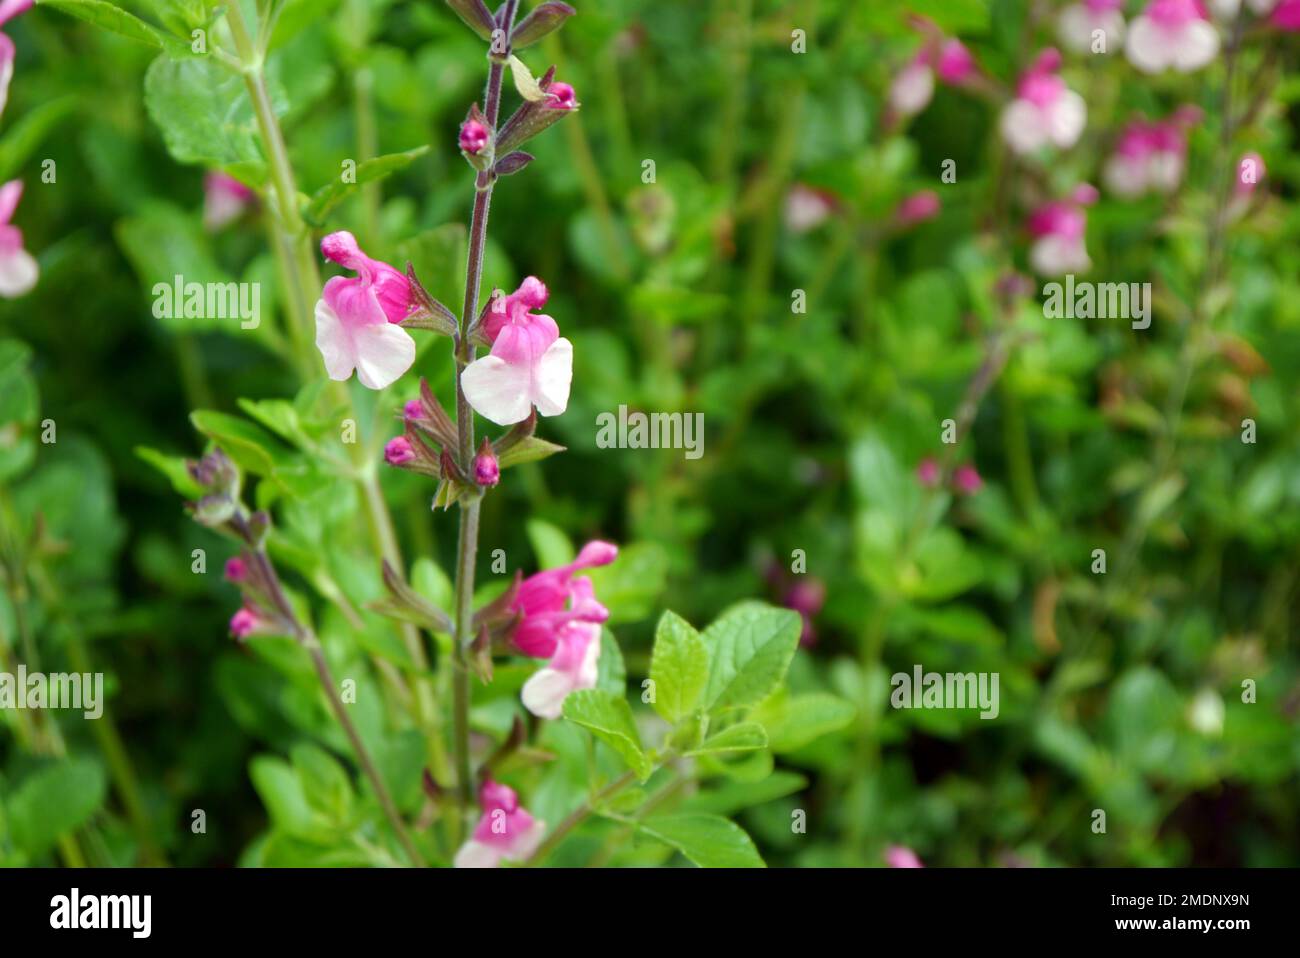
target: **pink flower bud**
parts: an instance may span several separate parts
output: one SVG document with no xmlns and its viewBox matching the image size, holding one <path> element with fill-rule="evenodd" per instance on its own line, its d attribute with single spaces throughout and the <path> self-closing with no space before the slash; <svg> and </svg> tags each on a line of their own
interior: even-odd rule
<svg viewBox="0 0 1300 958">
<path fill-rule="evenodd" d="M 956 491 L 963 495 L 973 495 L 982 488 L 983 481 L 974 467 L 969 464 L 965 464 L 956 468 L 953 474 L 953 484 Z"/>
<path fill-rule="evenodd" d="M 499 483 L 500 471 L 498 462 L 490 442 L 485 438 L 474 460 L 474 481 L 481 486 L 494 486 Z"/>
<path fill-rule="evenodd" d="M 958 39 L 949 39 L 943 43 L 939 50 L 935 66 L 939 80 L 950 85 L 957 85 L 972 79 L 977 71 L 975 60 L 967 48 Z"/>
<path fill-rule="evenodd" d="M 548 97 L 545 105 L 553 109 L 572 110 L 579 106 L 574 88 L 569 84 L 561 82 L 552 82 L 546 90 Z"/>
<path fill-rule="evenodd" d="M 886 849 L 884 858 L 889 868 L 920 868 L 924 867 L 919 858 L 913 850 L 904 846 L 891 846 Z"/>
<path fill-rule="evenodd" d="M 1295 32 L 1300 31 L 1300 0 L 1282 0 L 1274 9 L 1269 21 L 1271 25 L 1284 32 Z"/>
<path fill-rule="evenodd" d="M 232 557 L 225 562 L 224 573 L 226 580 L 232 583 L 239 583 L 245 581 L 248 572 L 246 564 L 242 558 L 238 557 Z"/>
<path fill-rule="evenodd" d="M 939 214 L 941 207 L 941 202 L 937 192 L 930 190 L 925 190 L 907 197 L 900 202 L 895 213 L 895 217 L 899 225 L 906 227 L 915 225 L 933 218 Z"/>
<path fill-rule="evenodd" d="M 240 640 L 244 640 L 254 633 L 260 624 L 260 620 L 253 611 L 246 607 L 241 607 L 232 617 L 229 624 L 229 629 L 232 636 Z"/>
<path fill-rule="evenodd" d="M 411 461 L 416 458 L 415 452 L 405 436 L 397 436 L 386 444 L 384 454 L 386 462 L 393 466 L 400 466 Z"/>
<path fill-rule="evenodd" d="M 459 148 L 464 152 L 471 155 L 477 155 L 486 147 L 489 139 L 489 132 L 483 124 L 476 120 L 471 119 L 466 121 L 461 125 L 459 135 Z"/>
<path fill-rule="evenodd" d="M 407 402 L 404 406 L 404 418 L 408 421 L 417 421 L 423 418 L 424 414 L 423 407 L 421 400 L 415 399 Z"/>
<path fill-rule="evenodd" d="M 940 469 L 936 460 L 931 457 L 927 457 L 920 462 L 916 469 L 916 479 L 923 487 L 932 488 L 937 485 L 940 475 Z"/>
</svg>

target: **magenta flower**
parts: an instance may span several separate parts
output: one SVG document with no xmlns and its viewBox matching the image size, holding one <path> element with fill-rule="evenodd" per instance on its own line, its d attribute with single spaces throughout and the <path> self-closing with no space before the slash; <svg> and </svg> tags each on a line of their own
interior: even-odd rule
<svg viewBox="0 0 1300 958">
<path fill-rule="evenodd" d="M 940 477 L 940 468 L 938 463 L 933 457 L 925 457 L 916 467 L 916 479 L 923 487 L 932 488 L 936 486 Z"/>
<path fill-rule="evenodd" d="M 1181 110 L 1169 119 L 1155 124 L 1135 120 L 1125 128 L 1105 166 L 1104 177 L 1109 189 L 1122 197 L 1136 197 L 1150 190 L 1170 194 L 1181 182 L 1186 165 L 1187 143 L 1185 127 L 1192 121 L 1193 111 Z"/>
<path fill-rule="evenodd" d="M 239 557 L 232 557 L 226 561 L 224 568 L 224 576 L 226 580 L 232 583 L 238 583 L 242 582 L 246 579 L 248 570 L 245 561 Z"/>
<path fill-rule="evenodd" d="M 406 402 L 403 408 L 403 415 L 405 420 L 409 422 L 413 422 L 421 420 L 424 415 L 423 406 L 421 400 L 417 399 Z"/>
<path fill-rule="evenodd" d="M 960 495 L 972 495 L 978 492 L 983 486 L 983 481 L 974 466 L 968 464 L 964 464 L 955 468 L 952 479 L 954 488 Z"/>
<path fill-rule="evenodd" d="M 818 578 L 809 576 L 801 579 L 791 586 L 784 596 L 782 605 L 800 614 L 802 621 L 800 644 L 807 647 L 815 644 L 816 633 L 812 619 L 822 610 L 826 596 L 826 585 Z"/>
<path fill-rule="evenodd" d="M 510 788 L 487 778 L 480 788 L 479 797 L 483 813 L 470 839 L 457 851 L 453 865 L 458 868 L 489 868 L 499 866 L 502 861 L 521 862 L 530 857 L 537 849 L 545 833 L 545 823 L 537 820 L 519 805 L 517 794 Z"/>
<path fill-rule="evenodd" d="M 904 227 L 910 227 L 934 218 L 939 214 L 941 207 L 940 197 L 934 190 L 924 190 L 904 198 L 899 204 L 895 212 L 895 219 L 898 225 Z"/>
<path fill-rule="evenodd" d="M 940 81 L 948 85 L 957 86 L 973 80 L 977 72 L 977 66 L 973 56 L 965 45 L 955 38 L 951 38 L 942 42 L 935 57 L 935 71 Z"/>
<path fill-rule="evenodd" d="M 384 456 L 387 463 L 393 466 L 399 466 L 415 459 L 416 455 L 408 439 L 404 436 L 396 436 L 385 445 Z"/>
<path fill-rule="evenodd" d="M 16 48 L 13 42 L 7 35 L 0 33 L 0 113 L 2 113 L 6 104 L 9 85 L 12 78 L 16 53 Z M 31 8 L 35 0 L 1 0 L 0 5 L 0 26 Z"/>
<path fill-rule="evenodd" d="M 10 222 L 23 192 L 23 183 L 19 180 L 12 180 L 0 187 L 0 297 L 15 298 L 24 295 L 34 287 L 39 277 L 39 267 L 36 261 L 24 248 L 22 231 Z"/>
<path fill-rule="evenodd" d="M 1095 191 L 1091 186 L 1079 187 L 1068 200 L 1051 202 L 1037 209 L 1028 220 L 1029 231 L 1036 238 L 1029 252 L 1030 263 L 1036 271 L 1045 276 L 1055 276 L 1087 271 L 1092 265 L 1085 246 L 1086 214 L 1082 207 L 1095 200 Z"/>
<path fill-rule="evenodd" d="M 571 692 L 595 687 L 597 682 L 601 640 L 601 625 L 593 622 L 574 621 L 559 631 L 554 653 L 546 665 L 531 676 L 521 688 L 521 702 L 533 715 L 548 719 L 558 719 L 562 713 L 563 702 Z M 582 591 L 590 591 L 590 580 L 584 580 Z"/>
<path fill-rule="evenodd" d="M 1128 33 L 1126 51 L 1129 60 L 1138 70 L 1153 74 L 1172 68 L 1180 72 L 1191 72 L 1206 66 L 1218 53 L 1220 41 L 1218 31 L 1211 22 L 1200 0 L 1151 0 L 1141 14 L 1133 20 Z"/>
<path fill-rule="evenodd" d="M 469 155 L 477 155 L 486 147 L 489 139 L 489 132 L 485 125 L 473 118 L 464 122 L 460 127 L 458 143 L 461 150 Z"/>
<path fill-rule="evenodd" d="M 1068 88 L 1058 74 L 1062 58 L 1057 50 L 1049 48 L 1041 53 L 1029 70 L 1023 74 L 1017 87 L 1017 97 L 1004 109 L 1000 124 L 1002 135 L 1010 147 L 1017 153 L 1029 153 L 1049 145 L 1062 149 L 1071 147 L 1082 134 L 1086 120 L 1086 105 L 1082 97 Z"/>
<path fill-rule="evenodd" d="M 1075 53 L 1092 53 L 1094 31 L 1102 30 L 1106 41 L 1105 53 L 1110 54 L 1124 39 L 1126 23 L 1122 12 L 1123 0 L 1082 0 L 1063 9 L 1058 21 L 1059 33 L 1063 46 Z"/>
<path fill-rule="evenodd" d="M 392 384 L 412 366 L 416 351 L 414 340 L 398 325 L 412 310 L 412 295 L 409 281 L 404 274 L 388 264 L 371 259 L 360 250 L 352 234 L 341 230 L 322 239 L 321 248 L 326 257 L 358 273 L 356 277 L 334 277 L 326 283 L 315 311 L 317 333 L 316 344 L 322 354 L 329 378 L 346 381 L 355 369 L 362 384 L 371 389 L 382 389 Z"/>
<path fill-rule="evenodd" d="M 239 181 L 219 171 L 210 171 L 204 177 L 204 227 L 210 231 L 215 231 L 238 218 L 252 204 L 255 194 L 251 189 Z"/>
<path fill-rule="evenodd" d="M 568 565 L 534 574 L 522 582 L 510 609 L 524 616 L 513 633 L 514 644 L 526 655 L 536 658 L 549 658 L 555 655 L 563 630 L 574 623 L 603 623 L 608 617 L 608 610 L 595 599 L 589 577 L 573 577 L 579 570 L 611 564 L 617 557 L 619 549 L 613 544 L 597 540 L 584 546 L 574 561 Z"/>
<path fill-rule="evenodd" d="M 911 61 L 898 72 L 890 86 L 887 99 L 891 111 L 904 117 L 912 116 L 922 111 L 932 99 L 936 77 L 949 86 L 960 86 L 975 79 L 978 69 L 974 58 L 965 45 L 955 38 L 944 38 L 934 24 L 918 18 L 917 25 L 930 36 L 922 48 Z"/>
<path fill-rule="evenodd" d="M 470 364 L 461 375 L 461 386 L 468 401 L 477 412 L 498 425 L 509 425 L 526 419 L 534 405 L 543 416 L 559 415 L 566 410 L 572 377 L 572 343 L 559 335 L 558 326 L 552 317 L 531 311 L 545 306 L 549 291 L 539 279 L 529 276 L 512 295 L 493 297 L 480 330 L 492 345 L 490 353 Z"/>
<path fill-rule="evenodd" d="M 885 861 L 890 868 L 920 868 L 924 867 L 921 861 L 914 851 L 904 846 L 889 846 L 885 852 Z"/>
<path fill-rule="evenodd" d="M 1274 27 L 1285 32 L 1293 32 L 1300 31 L 1300 0 L 1280 0 L 1273 9 L 1269 22 Z M 1266 10 L 1257 10 L 1258 13 L 1266 13 Z"/>
<path fill-rule="evenodd" d="M 232 636 L 238 640 L 242 641 L 264 629 L 265 623 L 256 613 L 247 606 L 242 606 L 232 617 L 229 624 L 229 630 Z"/>
</svg>

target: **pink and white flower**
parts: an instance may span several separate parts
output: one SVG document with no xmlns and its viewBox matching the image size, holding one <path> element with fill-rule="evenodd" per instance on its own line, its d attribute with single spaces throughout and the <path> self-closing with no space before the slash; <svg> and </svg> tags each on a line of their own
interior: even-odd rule
<svg viewBox="0 0 1300 958">
<path fill-rule="evenodd" d="M 890 846 L 885 851 L 885 860 L 888 867 L 895 868 L 920 868 L 924 867 L 920 859 L 912 849 L 904 846 Z"/>
<path fill-rule="evenodd" d="M 16 48 L 13 42 L 7 35 L 0 33 L 0 113 L 2 113 L 7 102 L 8 89 L 13 74 Z M 0 0 L 0 26 L 31 8 L 35 0 Z"/>
<path fill-rule="evenodd" d="M 1041 275 L 1052 276 L 1086 272 L 1092 265 L 1085 246 L 1086 214 L 1083 207 L 1096 201 L 1096 190 L 1086 185 L 1077 188 L 1068 200 L 1051 202 L 1041 207 L 1032 214 L 1028 223 L 1029 231 L 1035 238 L 1029 254 L 1030 263 Z"/>
<path fill-rule="evenodd" d="M 786 194 L 783 215 L 785 226 L 790 232 L 798 235 L 811 231 L 828 219 L 835 209 L 836 199 L 830 192 L 801 183 L 795 183 Z"/>
<path fill-rule="evenodd" d="M 545 834 L 545 822 L 537 820 L 519 804 L 518 797 L 514 790 L 489 778 L 480 787 L 479 798 L 483 813 L 471 837 L 456 853 L 453 864 L 458 868 L 489 868 L 499 866 L 502 861 L 521 862 L 529 858 L 536 850 Z"/>
<path fill-rule="evenodd" d="M 255 194 L 251 189 L 232 177 L 219 171 L 210 171 L 204 178 L 204 225 L 207 230 L 215 231 L 238 218 L 252 204 Z"/>
<path fill-rule="evenodd" d="M 1182 179 L 1186 164 L 1187 142 L 1185 129 L 1193 115 L 1191 111 L 1180 111 L 1169 119 L 1155 124 L 1135 120 L 1125 128 L 1105 166 L 1104 177 L 1108 188 L 1118 195 L 1130 198 L 1152 191 L 1168 193 L 1177 188 Z"/>
<path fill-rule="evenodd" d="M 1242 0 L 1209 0 L 1209 6 L 1214 15 L 1224 20 L 1231 20 L 1238 15 L 1242 5 Z M 1296 3 L 1296 0 L 1277 0 L 1246 0 L 1246 5 L 1256 16 L 1265 17 L 1277 7 Z"/>
<path fill-rule="evenodd" d="M 1272 10 L 1272 14 L 1269 20 L 1270 25 L 1285 32 L 1295 32 L 1300 31 L 1300 0 L 1280 0 Z M 1262 15 L 1268 12 L 1267 10 L 1255 10 Z"/>
<path fill-rule="evenodd" d="M 26 294 L 34 287 L 39 277 L 39 267 L 36 261 L 24 248 L 22 231 L 10 223 L 22 194 L 24 184 L 19 180 L 12 180 L 0 187 L 0 297 L 15 298 Z"/>
<path fill-rule="evenodd" d="M 1004 139 L 1015 152 L 1025 154 L 1049 145 L 1064 149 L 1073 145 L 1083 132 L 1086 120 L 1086 104 L 1081 96 L 1068 88 L 1058 74 L 1062 58 L 1057 50 L 1049 48 L 1041 53 L 1029 70 L 1023 74 L 1017 87 L 1017 97 L 1004 109 L 1000 126 Z"/>
<path fill-rule="evenodd" d="M 1138 70 L 1153 74 L 1172 68 L 1180 72 L 1192 72 L 1209 64 L 1218 53 L 1220 41 L 1218 33 L 1200 0 L 1151 0 L 1141 15 L 1134 19 L 1128 30 L 1126 53 L 1129 60 Z"/>
<path fill-rule="evenodd" d="M 563 702 L 571 692 L 596 687 L 601 646 L 601 627 L 598 623 L 574 621 L 559 631 L 555 653 L 544 667 L 536 672 L 526 681 L 521 690 L 521 702 L 532 714 L 545 719 L 558 719 L 562 713 Z"/>
<path fill-rule="evenodd" d="M 334 277 L 327 282 L 315 310 L 317 347 L 321 351 L 329 378 L 346 381 L 355 369 L 362 384 L 371 389 L 384 389 L 402 376 L 415 363 L 416 343 L 399 324 L 411 311 L 413 303 L 409 279 L 391 265 L 371 259 L 362 252 L 351 233 L 341 230 L 322 239 L 321 250 L 327 258 L 357 272 L 357 277 Z"/>
<path fill-rule="evenodd" d="M 978 71 L 974 58 L 963 44 L 954 37 L 937 41 L 929 41 L 906 66 L 899 71 L 891 84 L 887 97 L 890 108 L 895 113 L 905 117 L 914 115 L 924 110 L 932 98 L 936 79 L 950 86 L 960 86 L 974 79 Z"/>
<path fill-rule="evenodd" d="M 585 545 L 571 564 L 533 574 L 523 581 L 510 609 L 523 617 L 513 632 L 512 641 L 526 655 L 537 658 L 551 658 L 556 652 L 563 630 L 574 623 L 603 623 L 608 617 L 608 610 L 595 599 L 589 577 L 574 575 L 580 570 L 611 564 L 618 556 L 618 547 L 611 543 L 597 540 Z"/>
<path fill-rule="evenodd" d="M 534 405 L 542 416 L 554 416 L 563 413 L 567 406 L 572 376 L 572 343 L 559 335 L 558 326 L 551 316 L 531 312 L 544 306 L 548 297 L 547 287 L 537 278 L 530 276 L 509 296 L 494 295 L 480 329 L 491 345 L 491 353 L 470 364 L 461 375 L 461 386 L 470 405 L 481 415 L 499 425 L 509 425 L 526 419 Z"/>
<path fill-rule="evenodd" d="M 1124 39 L 1126 23 L 1122 12 L 1123 0 L 1083 0 L 1067 7 L 1062 11 L 1058 22 L 1059 34 L 1063 45 L 1075 53 L 1092 53 L 1095 31 L 1101 31 L 1106 42 L 1101 52 L 1108 54 L 1118 47 Z"/>
</svg>

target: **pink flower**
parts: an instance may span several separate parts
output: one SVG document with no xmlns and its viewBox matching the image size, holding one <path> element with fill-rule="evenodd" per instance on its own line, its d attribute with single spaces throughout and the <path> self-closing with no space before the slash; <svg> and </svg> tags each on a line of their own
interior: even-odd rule
<svg viewBox="0 0 1300 958">
<path fill-rule="evenodd" d="M 414 340 L 398 325 L 410 312 L 412 301 L 410 285 L 405 275 L 389 265 L 369 258 L 359 248 L 352 234 L 341 230 L 322 239 L 321 248 L 326 257 L 359 273 L 356 277 L 334 277 L 327 282 L 315 311 L 317 333 L 316 344 L 322 354 L 329 378 L 346 381 L 355 369 L 362 384 L 371 389 L 383 389 L 395 382 L 414 362 L 416 350 Z"/>
<path fill-rule="evenodd" d="M 1134 19 L 1128 33 L 1126 53 L 1131 63 L 1141 71 L 1154 74 L 1172 68 L 1180 72 L 1191 72 L 1205 66 L 1215 58 L 1219 48 L 1219 35 L 1199 0 L 1151 0 L 1141 15 Z"/>
<path fill-rule="evenodd" d="M 1186 161 L 1187 145 L 1185 127 L 1190 120 L 1191 113 L 1181 113 L 1168 120 L 1154 124 L 1136 120 L 1128 125 L 1117 142 L 1115 151 L 1106 163 L 1104 175 L 1108 188 L 1120 196 L 1133 197 L 1151 190 L 1163 193 L 1172 192 L 1181 183 Z"/>
<path fill-rule="evenodd" d="M 461 374 L 461 384 L 468 402 L 477 412 L 498 425 L 509 425 L 526 419 L 534 405 L 542 416 L 552 416 L 562 414 L 567 406 L 572 376 L 572 343 L 560 336 L 555 320 L 548 315 L 531 312 L 544 306 L 548 297 L 547 288 L 538 278 L 530 276 L 523 281 L 516 292 L 507 296 L 494 296 L 480 329 L 492 345 L 490 353 L 470 364 Z"/>
<path fill-rule="evenodd" d="M 954 488 L 960 495 L 972 495 L 978 492 L 983 486 L 983 481 L 975 468 L 969 464 L 964 464 L 955 468 L 952 479 Z"/>
<path fill-rule="evenodd" d="M 785 196 L 784 215 L 785 226 L 792 234 L 802 234 L 811 231 L 829 218 L 835 207 L 835 197 L 827 191 L 796 182 L 790 189 Z"/>
<path fill-rule="evenodd" d="M 927 457 L 917 464 L 916 473 L 917 480 L 923 487 L 932 488 L 938 483 L 940 476 L 940 468 L 936 460 L 931 457 Z"/>
<path fill-rule="evenodd" d="M 884 858 L 889 868 L 920 868 L 924 867 L 919 858 L 913 850 L 904 846 L 891 846 L 886 849 Z"/>
<path fill-rule="evenodd" d="M 536 573 L 523 581 L 511 609 L 524 616 L 513 634 L 514 644 L 526 655 L 537 658 L 550 658 L 556 653 L 561 631 L 573 623 L 603 623 L 608 617 L 608 610 L 595 599 L 589 577 L 573 577 L 579 570 L 607 565 L 617 559 L 618 549 L 613 544 L 597 540 L 586 544 L 573 562 L 565 566 Z"/>
<path fill-rule="evenodd" d="M 385 460 L 389 465 L 398 466 L 411 461 L 417 457 L 409 441 L 405 436 L 397 436 L 390 440 L 385 446 L 384 454 Z"/>
<path fill-rule="evenodd" d="M 941 207 L 940 197 L 934 190 L 926 190 L 908 196 L 900 202 L 895 212 L 895 220 L 900 226 L 909 227 L 934 218 L 939 214 Z"/>
<path fill-rule="evenodd" d="M 1069 200 L 1048 203 L 1034 212 L 1028 222 L 1029 231 L 1035 238 L 1029 256 L 1031 265 L 1042 275 L 1054 276 L 1087 271 L 1092 265 L 1085 246 L 1086 214 L 1082 206 L 1093 201 L 1096 190 L 1079 188 Z"/>
<path fill-rule="evenodd" d="M 1048 145 L 1064 149 L 1073 145 L 1081 135 L 1086 121 L 1086 106 L 1083 98 L 1068 88 L 1058 75 L 1061 59 L 1059 52 L 1054 49 L 1044 50 L 1031 67 L 1021 78 L 1017 88 L 1017 97 L 1004 109 L 1000 125 L 1001 131 L 1009 146 L 1017 153 L 1029 153 Z"/>
<path fill-rule="evenodd" d="M 510 788 L 488 778 L 480 788 L 479 797 L 483 813 L 471 837 L 458 851 L 454 859 L 454 868 L 487 868 L 499 866 L 502 861 L 523 862 L 535 852 L 545 834 L 545 823 L 537 820 L 519 805 L 517 794 Z"/>
<path fill-rule="evenodd" d="M 232 617 L 229 624 L 229 630 L 232 636 L 241 641 L 256 633 L 263 627 L 263 622 L 252 610 L 245 606 L 239 609 Z"/>
<path fill-rule="evenodd" d="M 21 230 L 10 222 L 23 192 L 23 183 L 19 180 L 12 180 L 0 187 L 0 297 L 15 298 L 24 295 L 34 287 L 39 277 L 39 267 L 36 261 L 23 247 L 23 236 Z"/>
<path fill-rule="evenodd" d="M 544 103 L 548 108 L 564 110 L 576 110 L 580 105 L 577 100 L 574 88 L 569 84 L 562 82 L 552 82 L 545 91 L 549 95 Z"/>
<path fill-rule="evenodd" d="M 224 571 L 224 576 L 226 580 L 232 583 L 239 583 L 245 580 L 247 576 L 247 566 L 243 559 L 239 557 L 232 557 L 225 562 Z"/>
<path fill-rule="evenodd" d="M 826 588 L 824 583 L 816 577 L 808 577 L 797 582 L 787 591 L 783 599 L 782 605 L 799 613 L 802 619 L 801 646 L 812 646 L 816 641 L 816 632 L 812 620 L 822 609 L 826 596 Z"/>
<path fill-rule="evenodd" d="M 406 402 L 403 408 L 403 416 L 406 421 L 420 421 L 424 416 L 423 406 L 421 400 L 416 399 Z"/>
<path fill-rule="evenodd" d="M 1063 44 L 1069 50 L 1079 53 L 1090 53 L 1093 49 L 1094 32 L 1101 30 L 1105 39 L 1105 47 L 1101 52 L 1109 54 L 1123 41 L 1126 23 L 1122 12 L 1123 0 L 1082 0 L 1063 9 L 1058 22 L 1059 33 Z"/>
<path fill-rule="evenodd" d="M 1269 21 L 1271 25 L 1285 32 L 1293 32 L 1300 31 L 1300 0 L 1281 0 L 1273 10 Z M 1268 11 L 1257 10 L 1256 12 L 1263 13 Z"/>
<path fill-rule="evenodd" d="M 558 635 L 555 653 L 544 667 L 536 672 L 526 681 L 521 690 L 521 702 L 532 714 L 545 719 L 558 719 L 562 713 L 563 702 L 571 692 L 596 687 L 601 641 L 601 627 L 598 623 L 575 621 L 561 629 Z M 585 589 L 590 590 L 590 580 L 582 580 L 587 583 Z"/>
<path fill-rule="evenodd" d="M 977 66 L 973 56 L 965 46 L 958 39 L 948 39 L 941 44 L 935 59 L 935 70 L 940 81 L 949 85 L 960 85 L 974 79 L 977 72 Z"/>
<path fill-rule="evenodd" d="M 460 127 L 458 143 L 461 150 L 472 155 L 478 155 L 486 146 L 489 139 L 489 133 L 487 129 L 480 121 L 470 119 L 464 122 Z"/>
<path fill-rule="evenodd" d="M 0 32 L 0 113 L 2 113 L 6 104 L 9 85 L 12 78 L 17 48 L 8 36 Z M 31 8 L 35 0 L 1 0 L 0 5 L 0 26 Z"/>
<path fill-rule="evenodd" d="M 930 64 L 929 54 L 924 50 L 898 72 L 890 86 L 887 96 L 888 104 L 893 111 L 903 116 L 912 116 L 924 110 L 932 98 L 934 89 L 934 72 Z"/>
<path fill-rule="evenodd" d="M 219 171 L 209 171 L 204 178 L 204 225 L 207 230 L 214 231 L 235 220 L 251 205 L 255 194 L 252 190 L 239 181 Z"/>
<path fill-rule="evenodd" d="M 478 485 L 487 486 L 494 486 L 498 484 L 500 476 L 499 464 L 490 441 L 485 438 L 478 451 L 473 463 L 474 479 Z"/>
</svg>

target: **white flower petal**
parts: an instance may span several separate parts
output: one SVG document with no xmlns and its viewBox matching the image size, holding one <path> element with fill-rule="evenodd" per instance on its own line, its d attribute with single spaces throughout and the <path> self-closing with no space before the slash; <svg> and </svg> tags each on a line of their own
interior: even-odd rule
<svg viewBox="0 0 1300 958">
<path fill-rule="evenodd" d="M 489 868 L 498 867 L 502 857 L 502 853 L 494 847 L 470 839 L 457 851 L 452 865 L 457 868 Z"/>
<path fill-rule="evenodd" d="M 1086 103 L 1080 95 L 1070 90 L 1064 90 L 1048 111 L 1051 141 L 1063 150 L 1075 144 L 1082 133 L 1086 123 Z"/>
<path fill-rule="evenodd" d="M 1107 161 L 1104 172 L 1105 183 L 1110 191 L 1121 197 L 1130 198 L 1140 195 L 1147 189 L 1147 163 L 1140 161 L 1135 161 L 1123 156 L 1113 156 Z"/>
<path fill-rule="evenodd" d="M 540 845 L 545 835 L 546 823 L 540 820 L 534 820 L 532 826 L 524 832 L 516 836 L 506 857 L 512 861 L 521 862 L 531 857 Z"/>
<path fill-rule="evenodd" d="M 481 415 L 499 425 L 509 425 L 526 419 L 531 409 L 531 370 L 525 365 L 510 365 L 497 356 L 487 355 L 470 364 L 461 374 L 461 386 L 470 405 Z"/>
<path fill-rule="evenodd" d="M 557 719 L 561 716 L 563 700 L 575 689 L 575 682 L 571 676 L 545 666 L 529 678 L 521 689 L 521 702 L 532 714 L 545 719 Z"/>
<path fill-rule="evenodd" d="M 932 70 L 922 63 L 914 62 L 903 68 L 896 76 L 890 88 L 888 96 L 891 107 L 900 114 L 909 116 L 920 112 L 926 107 L 932 98 L 934 86 L 934 75 Z"/>
<path fill-rule="evenodd" d="M 1046 121 L 1040 109 L 1033 104 L 1023 99 L 1017 99 L 1007 106 L 1001 117 L 1000 129 L 1009 146 L 1017 153 L 1030 153 L 1047 143 L 1048 131 Z"/>
<path fill-rule="evenodd" d="M 326 370 L 330 380 L 347 380 L 352 374 L 355 364 L 350 343 L 348 341 L 341 322 L 335 312 L 324 299 L 319 299 L 315 308 L 316 332 L 316 345 L 323 357 Z"/>
<path fill-rule="evenodd" d="M 1220 41 L 1218 31 L 1209 21 L 1197 19 L 1190 22 L 1183 28 L 1178 43 L 1173 46 L 1172 61 L 1175 68 L 1183 72 L 1191 72 L 1199 69 L 1210 63 L 1218 53 Z"/>
<path fill-rule="evenodd" d="M 1136 68 L 1147 73 L 1159 73 L 1172 63 L 1173 49 L 1166 32 L 1147 16 L 1138 16 L 1129 27 L 1125 49 L 1127 57 Z"/>
<path fill-rule="evenodd" d="M 556 340 L 539 359 L 533 372 L 532 401 L 542 416 L 555 416 L 563 413 L 567 407 L 572 378 L 573 347 L 570 341 L 562 337 Z"/>
<path fill-rule="evenodd" d="M 34 287 L 39 277 L 39 267 L 35 259 L 24 249 L 20 248 L 0 257 L 0 297 L 13 298 L 24 295 Z"/>
<path fill-rule="evenodd" d="M 353 331 L 352 335 L 358 378 L 363 385 L 374 390 L 384 389 L 396 381 L 413 365 L 416 355 L 416 345 L 409 333 L 398 325 L 386 322 L 363 326 Z"/>
</svg>

